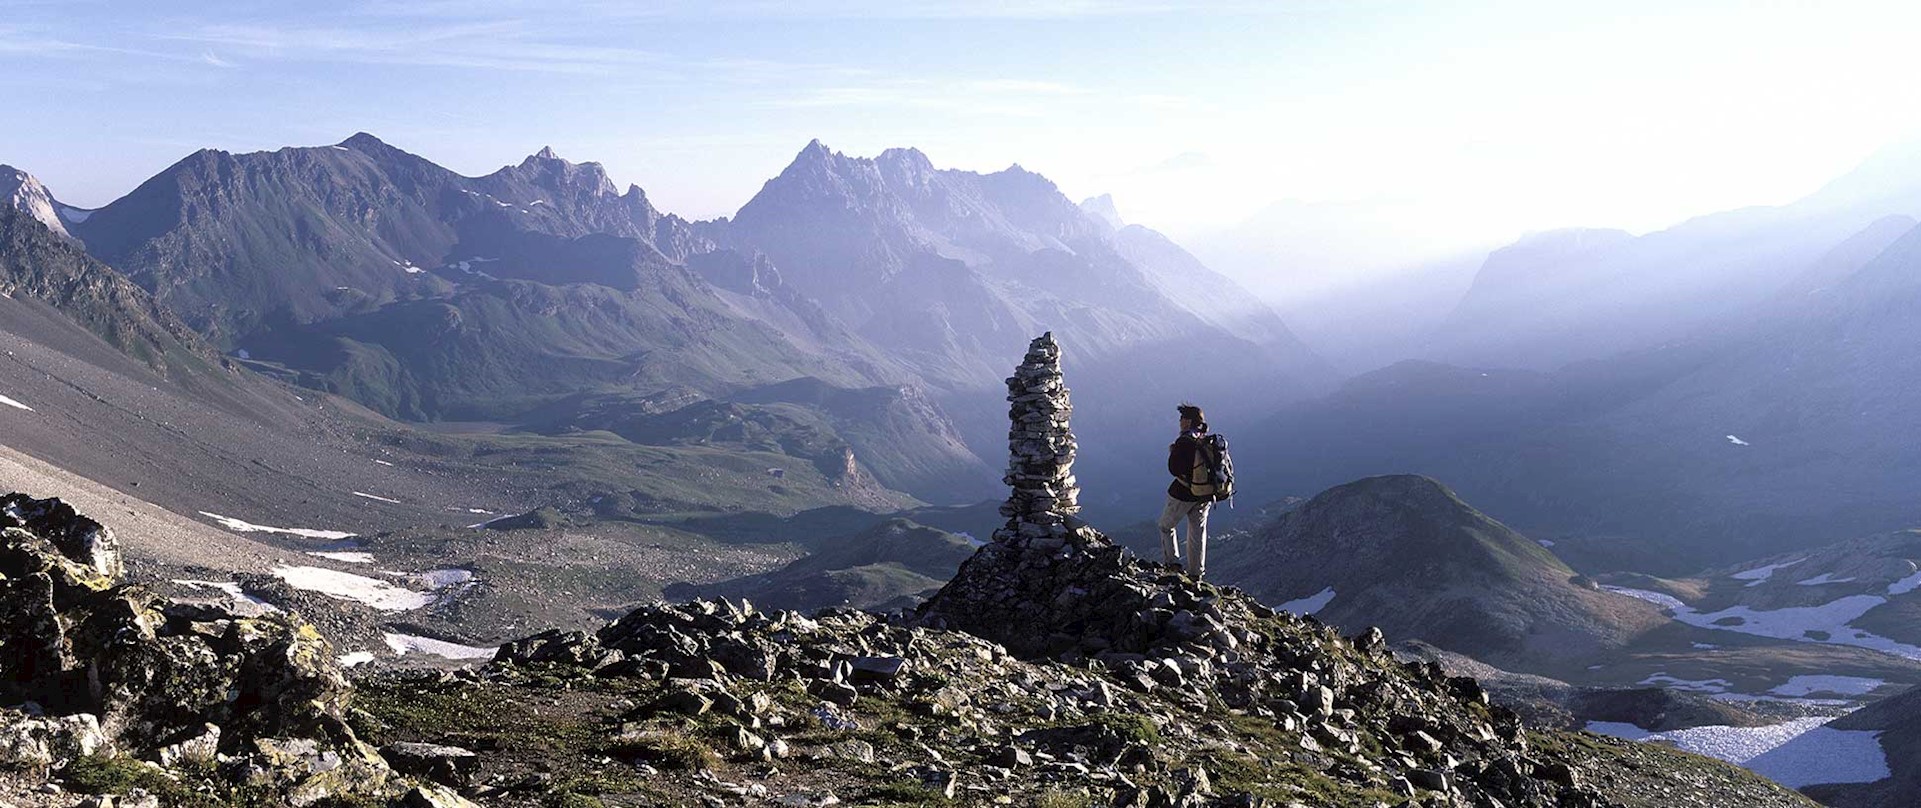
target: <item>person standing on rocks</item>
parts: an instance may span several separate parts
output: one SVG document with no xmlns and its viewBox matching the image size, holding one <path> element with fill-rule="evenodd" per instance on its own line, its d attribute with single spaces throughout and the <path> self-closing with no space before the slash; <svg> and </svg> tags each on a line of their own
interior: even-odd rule
<svg viewBox="0 0 1921 808">
<path fill-rule="evenodd" d="M 1157 523 L 1161 536 L 1164 564 L 1177 567 L 1182 559 L 1176 536 L 1176 529 L 1184 519 L 1187 524 L 1186 547 L 1186 572 L 1197 581 L 1205 574 L 1207 518 L 1213 498 L 1213 487 L 1209 482 L 1208 468 L 1201 450 L 1201 443 L 1208 430 L 1202 409 L 1189 403 L 1178 406 L 1180 435 L 1169 449 L 1168 470 L 1175 478 L 1168 488 L 1168 498 Z"/>
</svg>

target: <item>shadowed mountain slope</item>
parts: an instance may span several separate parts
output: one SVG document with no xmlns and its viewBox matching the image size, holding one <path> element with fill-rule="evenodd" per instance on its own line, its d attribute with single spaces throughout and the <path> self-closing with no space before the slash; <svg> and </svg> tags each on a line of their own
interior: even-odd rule
<svg viewBox="0 0 1921 808">
<path fill-rule="evenodd" d="M 1668 575 L 1921 523 L 1911 491 L 1921 476 L 1921 423 L 1910 401 L 1921 373 L 1912 345 L 1921 337 L 1921 229 L 1889 237 L 1897 219 L 1879 222 L 1805 269 L 1821 281 L 1811 289 L 1756 304 L 1740 321 L 1700 330 L 1661 347 L 1544 372 L 1465 368 L 1412 361 L 1357 378 L 1326 400 L 1284 408 L 1261 428 L 1241 433 L 1248 492 L 1258 499 L 1301 493 L 1369 474 L 1413 472 L 1445 479 L 1471 501 L 1538 538 L 1559 540 L 1584 567 L 1600 571 L 1630 567 Z M 1264 456 L 1286 459 L 1274 467 L 1255 467 Z M 1622 553 L 1604 552 L 1611 541 Z"/>
<path fill-rule="evenodd" d="M 1325 621 L 1352 630 L 1377 625 L 1392 638 L 1421 640 L 1499 665 L 1530 671 L 1584 665 L 1583 660 L 1625 645 L 1636 636 L 1666 622 L 1655 607 L 1622 599 L 1575 581 L 1577 574 L 1542 546 L 1473 509 L 1439 483 L 1421 476 L 1368 478 L 1327 490 L 1266 526 L 1222 544 L 1209 565 L 1210 574 L 1272 604 L 1286 602 Z"/>
</svg>

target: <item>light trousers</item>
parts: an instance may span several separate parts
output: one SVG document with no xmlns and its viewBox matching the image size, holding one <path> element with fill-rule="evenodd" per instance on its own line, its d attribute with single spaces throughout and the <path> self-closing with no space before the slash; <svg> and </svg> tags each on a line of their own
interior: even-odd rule
<svg viewBox="0 0 1921 808">
<path fill-rule="evenodd" d="M 1170 495 L 1157 522 L 1161 537 L 1164 562 L 1170 565 L 1178 563 L 1182 558 L 1176 539 L 1176 529 L 1184 519 L 1187 524 L 1186 547 L 1186 568 L 1190 576 L 1197 580 L 1204 574 L 1206 558 L 1207 518 L 1211 505 L 1209 501 L 1191 502 L 1180 500 Z"/>
</svg>

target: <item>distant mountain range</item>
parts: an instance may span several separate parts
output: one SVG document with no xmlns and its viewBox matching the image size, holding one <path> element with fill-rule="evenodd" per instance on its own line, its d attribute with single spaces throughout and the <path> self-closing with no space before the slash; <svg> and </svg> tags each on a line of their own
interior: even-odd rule
<svg viewBox="0 0 1921 808">
<path fill-rule="evenodd" d="M 732 219 L 693 223 L 656 210 L 637 186 L 619 192 L 596 163 L 570 163 L 547 149 L 483 177 L 464 177 L 363 133 L 334 145 L 241 154 L 202 149 L 98 211 L 70 210 L 28 174 L 10 172 L 13 204 L 137 283 L 209 343 L 254 370 L 350 398 L 384 415 L 411 420 L 481 421 L 542 431 L 603 429 L 669 446 L 712 440 L 711 413 L 671 413 L 661 407 L 787 408 L 774 442 L 801 447 L 800 461 L 845 466 L 832 445 L 850 448 L 854 469 L 929 500 L 959 502 L 992 495 L 997 472 L 980 458 L 999 454 L 1000 375 L 1034 333 L 1054 329 L 1073 346 L 1078 383 L 1101 399 L 1081 420 L 1104 447 L 1088 452 L 1082 474 L 1151 486 L 1168 407 L 1188 398 L 1251 416 L 1269 401 L 1297 398 L 1328 386 L 1333 374 L 1268 310 L 1160 235 L 1068 201 L 1046 178 L 1017 168 L 988 175 L 937 169 L 918 151 L 897 148 L 872 159 L 846 157 L 815 141 Z M 566 415 L 567 402 L 592 403 L 593 417 Z"/>
<path fill-rule="evenodd" d="M 1282 408 L 1264 427 L 1243 431 L 1249 491 L 1259 498 L 1302 493 L 1368 474 L 1416 472 L 1447 480 L 1471 500 L 1534 536 L 1567 541 L 1561 550 L 1582 570 L 1636 569 L 1675 573 L 1921 523 L 1921 508 L 1910 494 L 1921 481 L 1921 422 L 1905 402 L 1917 392 L 1914 341 L 1921 336 L 1921 233 L 1910 218 L 1879 217 L 1776 276 L 1774 290 L 1724 320 L 1679 333 L 1660 345 L 1542 371 L 1408 361 L 1353 379 L 1328 398 Z M 1542 256 L 1578 254 L 1626 242 L 1621 234 L 1562 234 L 1537 238 L 1490 258 L 1490 268 L 1523 265 Z"/>
<path fill-rule="evenodd" d="M 1747 208 L 1697 217 L 1669 228 L 1639 236 L 1608 230 L 1562 230 L 1535 234 L 1490 255 L 1465 296 L 1431 337 L 1421 357 L 1455 364 L 1549 370 L 1571 363 L 1654 347 L 1726 321 L 1744 320 L 1748 307 L 1764 303 L 1803 276 L 1840 243 L 1888 216 L 1921 216 L 1921 158 L 1912 147 L 1892 147 L 1811 194 L 1788 205 Z"/>
</svg>

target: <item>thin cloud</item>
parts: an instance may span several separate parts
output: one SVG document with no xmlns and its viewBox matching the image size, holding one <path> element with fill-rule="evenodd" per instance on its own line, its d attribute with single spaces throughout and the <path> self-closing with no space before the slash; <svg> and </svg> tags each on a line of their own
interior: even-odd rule
<svg viewBox="0 0 1921 808">
<path fill-rule="evenodd" d="M 318 26 L 213 24 L 185 34 L 169 34 L 166 38 L 226 49 L 261 60 L 320 61 L 574 74 L 608 74 L 620 69 L 661 63 L 663 57 L 649 51 L 618 47 L 583 45 L 540 39 L 518 21 L 489 21 L 402 29 L 394 26 Z"/>
<path fill-rule="evenodd" d="M 222 58 L 210 50 L 202 51 L 201 60 L 205 63 L 211 66 L 226 69 L 236 68 L 234 63 Z"/>
<path fill-rule="evenodd" d="M 1010 117 L 1040 117 L 1052 112 L 1062 98 L 1093 95 L 1088 89 L 1059 83 L 1029 80 L 980 80 L 940 81 L 924 79 L 893 79 L 860 84 L 843 84 L 814 87 L 769 100 L 767 106 L 812 109 L 870 107 L 913 108 L 971 114 Z"/>
</svg>

